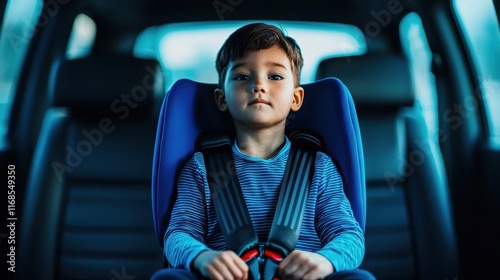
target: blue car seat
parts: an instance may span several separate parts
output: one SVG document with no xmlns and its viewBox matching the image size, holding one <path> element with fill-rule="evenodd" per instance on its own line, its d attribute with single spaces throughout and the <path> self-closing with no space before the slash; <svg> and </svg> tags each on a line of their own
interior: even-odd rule
<svg viewBox="0 0 500 280">
<path fill-rule="evenodd" d="M 163 248 L 164 240 L 164 234 L 168 225 L 170 215 L 176 196 L 176 178 L 184 163 L 193 155 L 195 148 L 195 141 L 199 133 L 206 130 L 230 130 L 234 126 L 228 113 L 220 112 L 215 105 L 213 94 L 216 85 L 195 82 L 187 79 L 183 79 L 176 82 L 165 96 L 159 118 L 153 162 L 152 187 L 152 206 L 155 229 L 159 243 Z M 344 190 L 351 204 L 354 215 L 364 231 L 365 223 L 365 176 L 362 145 L 356 112 L 351 95 L 345 85 L 336 78 L 328 78 L 309 84 L 303 85 L 305 92 L 305 97 L 303 105 L 297 113 L 290 114 L 287 120 L 286 131 L 301 129 L 313 130 L 323 136 L 325 143 L 326 152 L 330 155 L 340 171 L 344 184 Z"/>
</svg>

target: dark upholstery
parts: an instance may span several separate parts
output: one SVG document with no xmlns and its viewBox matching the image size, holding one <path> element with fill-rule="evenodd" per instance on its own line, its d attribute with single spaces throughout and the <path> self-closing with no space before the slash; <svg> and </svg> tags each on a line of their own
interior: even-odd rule
<svg viewBox="0 0 500 280">
<path fill-rule="evenodd" d="M 402 56 L 390 54 L 369 54 L 346 58 L 334 58 L 325 60 L 320 63 L 316 78 L 336 77 L 342 80 L 351 91 L 357 110 L 363 144 L 367 192 L 366 253 L 361 267 L 370 271 L 379 279 L 454 279 L 458 274 L 457 254 L 454 226 L 445 171 L 439 147 L 428 135 L 421 111 L 412 107 L 414 95 L 408 62 Z"/>
<path fill-rule="evenodd" d="M 46 113 L 35 153 L 27 188 L 22 230 L 19 237 L 19 279 L 124 279 L 128 276 L 138 279 L 148 279 L 154 271 L 163 266 L 163 258 L 155 237 L 151 212 L 151 166 L 156 128 L 157 115 L 153 114 L 154 93 L 160 83 L 156 74 L 159 67 L 157 62 L 134 58 L 129 56 L 108 54 L 61 62 L 55 67 L 51 76 L 52 107 Z"/>
</svg>

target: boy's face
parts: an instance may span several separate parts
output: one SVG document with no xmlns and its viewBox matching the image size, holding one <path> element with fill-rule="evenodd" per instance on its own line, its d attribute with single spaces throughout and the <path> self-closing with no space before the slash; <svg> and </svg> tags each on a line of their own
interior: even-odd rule
<svg viewBox="0 0 500 280">
<path fill-rule="evenodd" d="M 297 111 L 302 104 L 304 92 L 301 87 L 295 86 L 294 75 L 291 67 L 291 63 L 285 52 L 278 45 L 271 48 L 250 52 L 240 59 L 230 62 L 224 82 L 224 89 L 215 89 L 215 96 L 216 102 L 220 110 L 224 111 L 229 110 L 236 126 L 242 126 L 250 128 L 265 128 L 284 125 L 290 111 Z"/>
</svg>

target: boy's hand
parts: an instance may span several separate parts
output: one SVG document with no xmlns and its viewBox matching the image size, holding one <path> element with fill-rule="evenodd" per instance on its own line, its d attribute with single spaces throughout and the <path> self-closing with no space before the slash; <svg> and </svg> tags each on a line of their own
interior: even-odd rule
<svg viewBox="0 0 500 280">
<path fill-rule="evenodd" d="M 334 272 L 334 268 L 330 261 L 323 256 L 319 254 L 313 252 L 309 252 L 297 250 L 294 250 L 281 262 L 278 268 L 278 271 L 281 279 L 321 279 L 333 273 Z"/>
<path fill-rule="evenodd" d="M 242 260 L 237 254 L 232 251 L 204 251 L 198 255 L 194 261 L 194 267 L 205 277 L 215 280 L 248 280 L 248 267 L 245 261 Z"/>
</svg>

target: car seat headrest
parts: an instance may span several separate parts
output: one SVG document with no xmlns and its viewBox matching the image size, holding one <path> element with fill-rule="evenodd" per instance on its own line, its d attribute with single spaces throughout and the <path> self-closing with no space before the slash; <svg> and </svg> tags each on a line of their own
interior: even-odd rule
<svg viewBox="0 0 500 280">
<path fill-rule="evenodd" d="M 66 60 L 61 62 L 52 69 L 49 90 L 52 94 L 52 105 L 68 107 L 75 112 L 94 114 L 106 113 L 110 114 L 125 115 L 126 112 L 130 112 L 134 115 L 150 112 L 153 108 L 155 91 L 162 90 L 162 80 L 158 61 L 136 58 L 129 55 L 107 54 L 99 54 L 73 60 Z"/>
<path fill-rule="evenodd" d="M 414 101 L 414 93 L 410 71 L 410 67 L 408 61 L 402 56 L 394 54 L 366 54 L 366 55 L 347 57 L 339 57 L 327 59 L 320 62 L 316 75 L 316 79 L 318 80 L 328 77 L 335 77 L 340 79 L 349 89 L 353 97 L 356 106 L 371 107 L 377 106 L 382 108 L 392 107 L 411 106 Z"/>
</svg>

